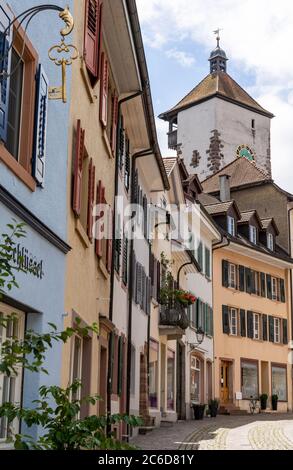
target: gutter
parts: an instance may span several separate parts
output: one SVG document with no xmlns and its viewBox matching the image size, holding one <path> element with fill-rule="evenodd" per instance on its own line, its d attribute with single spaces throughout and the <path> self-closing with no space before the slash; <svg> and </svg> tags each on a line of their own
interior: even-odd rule
<svg viewBox="0 0 293 470">
<path fill-rule="evenodd" d="M 164 165 L 158 142 L 151 93 L 149 82 L 149 77 L 143 43 L 141 31 L 136 4 L 136 0 L 126 0 L 126 4 L 131 25 L 135 48 L 137 55 L 140 74 L 145 87 L 145 92 L 143 96 L 143 102 L 145 111 L 145 115 L 148 126 L 148 131 L 149 139 L 155 155 L 157 164 L 161 175 L 165 190 L 169 190 L 170 186 Z"/>
</svg>

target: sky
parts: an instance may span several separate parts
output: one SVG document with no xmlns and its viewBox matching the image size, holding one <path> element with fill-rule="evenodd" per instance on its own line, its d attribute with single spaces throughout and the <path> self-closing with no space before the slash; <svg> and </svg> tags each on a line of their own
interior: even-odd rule
<svg viewBox="0 0 293 470">
<path fill-rule="evenodd" d="M 273 178 L 282 188 L 293 193 L 293 17 L 293 0 L 137 0 L 137 4 L 148 63 L 154 107 L 156 116 L 172 107 L 181 99 L 203 78 L 209 73 L 208 57 L 216 43 L 213 31 L 221 27 L 221 45 L 229 57 L 228 72 L 234 79 L 266 109 L 276 115 L 272 122 L 272 158 Z M 157 118 L 157 129 L 161 149 L 164 156 L 172 154 L 167 146 L 167 124 Z"/>
</svg>

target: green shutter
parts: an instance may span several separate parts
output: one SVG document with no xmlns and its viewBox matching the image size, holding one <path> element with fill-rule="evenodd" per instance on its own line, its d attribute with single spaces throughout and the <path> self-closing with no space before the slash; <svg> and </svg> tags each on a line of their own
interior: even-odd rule
<svg viewBox="0 0 293 470">
<path fill-rule="evenodd" d="M 247 332 L 246 331 L 246 314 L 245 310 L 241 309 L 240 312 L 240 323 L 241 335 L 242 337 L 246 337 Z"/>
<path fill-rule="evenodd" d="M 262 323 L 263 329 L 262 327 L 263 337 L 263 341 L 267 341 L 268 339 L 268 316 L 266 315 L 262 315 Z"/>
<path fill-rule="evenodd" d="M 250 294 L 252 291 L 252 284 L 251 280 L 252 280 L 251 272 L 250 268 L 245 268 L 245 274 L 246 292 Z"/>
<path fill-rule="evenodd" d="M 224 306 L 223 304 L 222 309 L 222 315 L 223 333 L 226 334 L 230 334 L 229 317 L 229 310 L 228 306 Z"/>
<path fill-rule="evenodd" d="M 267 292 L 267 297 L 270 299 L 272 299 L 272 279 L 271 275 L 266 275 Z"/>
<path fill-rule="evenodd" d="M 206 246 L 205 251 L 205 273 L 208 278 L 212 277 L 211 276 L 211 255 L 210 251 Z"/>
<path fill-rule="evenodd" d="M 265 273 L 260 273 L 261 285 L 261 295 L 262 297 L 266 297 L 266 278 Z"/>
<path fill-rule="evenodd" d="M 213 310 L 210 306 L 210 333 L 212 337 L 214 334 L 213 316 Z"/>
<path fill-rule="evenodd" d="M 254 334 L 253 333 L 253 312 L 249 311 L 247 313 L 247 337 L 253 339 Z"/>
<path fill-rule="evenodd" d="M 280 279 L 280 288 L 281 302 L 285 303 L 286 302 L 285 287 L 285 281 L 282 279 Z"/>
<path fill-rule="evenodd" d="M 245 270 L 244 266 L 239 266 L 239 290 L 242 292 L 246 291 L 245 290 Z"/>
<path fill-rule="evenodd" d="M 224 260 L 222 262 L 222 284 L 224 287 L 228 287 L 229 285 L 229 265 L 228 261 Z"/>
<path fill-rule="evenodd" d="M 270 342 L 274 342 L 274 317 L 270 316 L 269 317 L 269 340 Z"/>
<path fill-rule="evenodd" d="M 288 344 L 288 323 L 286 319 L 283 319 L 282 324 L 283 322 L 283 344 Z"/>
<path fill-rule="evenodd" d="M 202 271 L 203 269 L 203 245 L 201 241 L 198 246 L 197 256 L 197 260 Z"/>
</svg>

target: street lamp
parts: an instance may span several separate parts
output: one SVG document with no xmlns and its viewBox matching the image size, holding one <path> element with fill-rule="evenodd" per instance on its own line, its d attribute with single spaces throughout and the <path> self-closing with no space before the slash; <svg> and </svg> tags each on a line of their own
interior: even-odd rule
<svg viewBox="0 0 293 470">
<path fill-rule="evenodd" d="M 205 334 L 202 328 L 200 326 L 196 331 L 196 333 L 197 343 L 188 343 L 192 351 L 193 350 L 197 348 L 197 347 L 203 343 L 204 338 Z"/>
</svg>

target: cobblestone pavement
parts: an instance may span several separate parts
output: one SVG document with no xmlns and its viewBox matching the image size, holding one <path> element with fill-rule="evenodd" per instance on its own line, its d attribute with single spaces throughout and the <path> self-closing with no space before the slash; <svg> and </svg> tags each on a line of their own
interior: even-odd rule
<svg viewBox="0 0 293 470">
<path fill-rule="evenodd" d="M 180 422 L 164 426 L 156 429 L 144 436 L 137 436 L 131 443 L 144 450 L 257 450 L 293 450 L 293 414 L 273 414 L 267 413 L 259 415 L 237 416 L 219 416 L 215 419 L 207 418 L 202 421 L 192 421 Z"/>
</svg>

